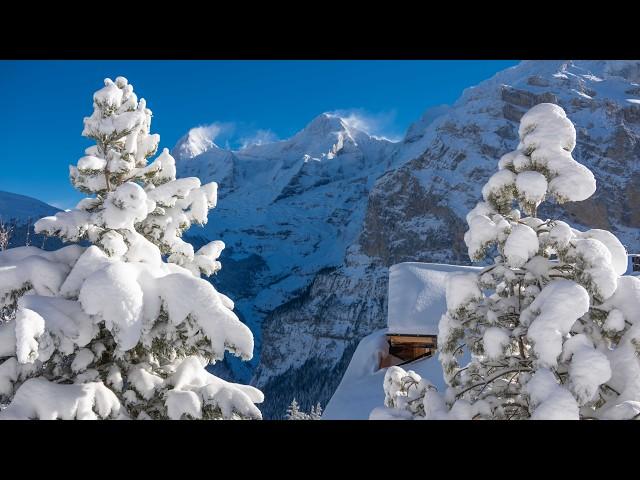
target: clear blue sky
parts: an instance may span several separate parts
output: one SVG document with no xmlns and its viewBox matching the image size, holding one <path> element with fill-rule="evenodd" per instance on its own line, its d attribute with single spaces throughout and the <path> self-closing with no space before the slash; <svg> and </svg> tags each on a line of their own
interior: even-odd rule
<svg viewBox="0 0 640 480">
<path fill-rule="evenodd" d="M 466 87 L 475 85 L 500 70 L 515 65 L 517 61 L 476 60 L 472 61 L 435 61 L 0 61 L 0 138 L 3 159 L 0 174 L 0 189 L 35 197 L 63 208 L 70 208 L 82 197 L 68 182 L 68 164 L 74 164 L 91 142 L 81 136 L 83 118 L 92 113 L 92 93 L 102 86 L 104 77 L 126 76 L 132 84 L 139 98 L 145 98 L 153 113 L 152 132 L 161 135 L 160 147 L 172 148 L 178 139 L 192 127 L 220 122 L 228 126 L 226 137 L 217 139 L 216 143 L 235 147 L 262 129 L 271 137 L 286 138 L 303 128 L 312 118 L 325 111 L 353 110 L 368 120 L 374 133 L 396 139 L 430 106 L 454 102 Z"/>
</svg>

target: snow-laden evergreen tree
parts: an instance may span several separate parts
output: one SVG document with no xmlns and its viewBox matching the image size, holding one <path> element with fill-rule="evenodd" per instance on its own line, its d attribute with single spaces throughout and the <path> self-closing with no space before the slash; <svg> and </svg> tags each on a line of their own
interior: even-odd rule
<svg viewBox="0 0 640 480">
<path fill-rule="evenodd" d="M 8 248 L 10 239 L 11 239 L 13 229 L 14 228 L 10 225 L 5 224 L 0 218 L 0 251 L 4 251 Z"/>
<path fill-rule="evenodd" d="M 301 411 L 298 403 L 294 397 L 286 412 L 285 417 L 286 420 L 301 420 L 306 419 L 306 414 Z"/>
<path fill-rule="evenodd" d="M 320 420 L 322 416 L 323 410 L 320 404 L 320 402 L 317 402 L 314 408 L 313 405 L 310 411 L 309 416 L 311 420 Z"/>
<path fill-rule="evenodd" d="M 166 149 L 149 164 L 149 160 L 156 152 L 160 136 L 150 133 L 151 113 L 143 99 L 138 100 L 126 78 L 105 79 L 105 86 L 93 95 L 94 114 L 84 120 L 83 135 L 96 141 L 69 171 L 72 185 L 88 195 L 72 210 L 41 219 L 35 225 L 36 232 L 57 236 L 66 241 L 89 241 L 89 248 L 75 244 L 50 252 L 33 247 L 13 248 L 0 253 L 0 306 L 10 313 L 0 325 L 0 402 L 10 401 L 0 418 L 87 419 L 95 418 L 170 419 L 262 418 L 255 404 L 263 401 L 262 392 L 250 386 L 229 383 L 205 371 L 206 365 L 222 358 L 226 349 L 246 360 L 253 356 L 253 335 L 233 312 L 234 303 L 201 277 L 221 269 L 217 259 L 225 244 L 215 240 L 196 251 L 179 237 L 193 224 L 205 224 L 208 210 L 216 206 L 217 184 L 201 185 L 198 178 L 176 178 L 175 162 Z"/>
<path fill-rule="evenodd" d="M 322 415 L 322 408 L 319 402 L 314 406 L 312 406 L 309 413 L 302 411 L 295 397 L 287 409 L 285 416 L 285 420 L 320 420 Z"/>
<path fill-rule="evenodd" d="M 385 378 L 386 407 L 401 417 L 505 419 L 622 419 L 639 418 L 640 411 L 640 278 L 623 276 L 627 267 L 627 253 L 617 238 L 607 230 L 593 229 L 582 232 L 557 219 L 540 219 L 537 215 L 539 205 L 548 198 L 558 203 L 585 200 L 595 192 L 596 186 L 592 173 L 572 158 L 576 137 L 575 129 L 562 108 L 553 104 L 538 104 L 522 117 L 519 130 L 520 142 L 518 149 L 503 156 L 499 162 L 499 169 L 482 189 L 483 199 L 467 216 L 469 228 L 465 235 L 470 257 L 477 261 L 493 255 L 493 263 L 478 273 L 452 275 L 447 286 L 447 310 L 439 325 L 440 360 L 449 386 L 444 396 L 416 374 L 397 367 L 389 369 Z M 470 362 L 460 364 L 466 351 Z"/>
</svg>

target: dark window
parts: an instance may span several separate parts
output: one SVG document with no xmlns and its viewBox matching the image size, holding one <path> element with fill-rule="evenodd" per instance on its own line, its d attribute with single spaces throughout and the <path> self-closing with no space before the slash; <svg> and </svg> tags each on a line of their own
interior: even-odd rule
<svg viewBox="0 0 640 480">
<path fill-rule="evenodd" d="M 636 256 L 632 257 L 632 271 L 635 272 L 640 272 L 640 256 Z"/>
</svg>

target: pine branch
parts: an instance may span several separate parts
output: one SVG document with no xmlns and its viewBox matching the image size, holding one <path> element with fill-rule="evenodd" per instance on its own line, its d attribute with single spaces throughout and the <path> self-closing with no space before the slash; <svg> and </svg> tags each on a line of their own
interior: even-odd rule
<svg viewBox="0 0 640 480">
<path fill-rule="evenodd" d="M 478 387 L 484 386 L 485 388 L 489 384 L 505 375 L 509 373 L 516 372 L 523 373 L 533 371 L 530 369 L 512 369 L 504 371 L 497 374 L 484 382 L 477 383 L 465 389 L 457 394 L 455 398 L 460 398 L 463 394 Z"/>
</svg>

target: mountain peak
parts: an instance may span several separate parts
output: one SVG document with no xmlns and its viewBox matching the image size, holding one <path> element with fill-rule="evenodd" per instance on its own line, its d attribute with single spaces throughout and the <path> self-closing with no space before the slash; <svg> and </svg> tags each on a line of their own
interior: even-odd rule
<svg viewBox="0 0 640 480">
<path fill-rule="evenodd" d="M 316 144 L 330 142 L 332 146 L 336 142 L 340 143 L 347 142 L 357 145 L 363 142 L 367 142 L 378 139 L 362 129 L 358 123 L 342 116 L 338 113 L 330 112 L 324 112 L 314 118 L 301 130 L 288 140 L 296 144 L 306 144 L 311 143 Z"/>
<path fill-rule="evenodd" d="M 174 157 L 178 159 L 190 159 L 215 148 L 218 148 L 214 140 L 220 132 L 220 128 L 216 125 L 209 125 L 207 126 L 200 126 L 190 129 L 188 133 L 181 137 L 171 152 Z"/>
<path fill-rule="evenodd" d="M 302 131 L 315 135 L 326 135 L 328 134 L 347 130 L 348 126 L 344 120 L 340 117 L 330 113 L 326 112 L 317 116 L 310 122 L 307 125 Z"/>
</svg>

